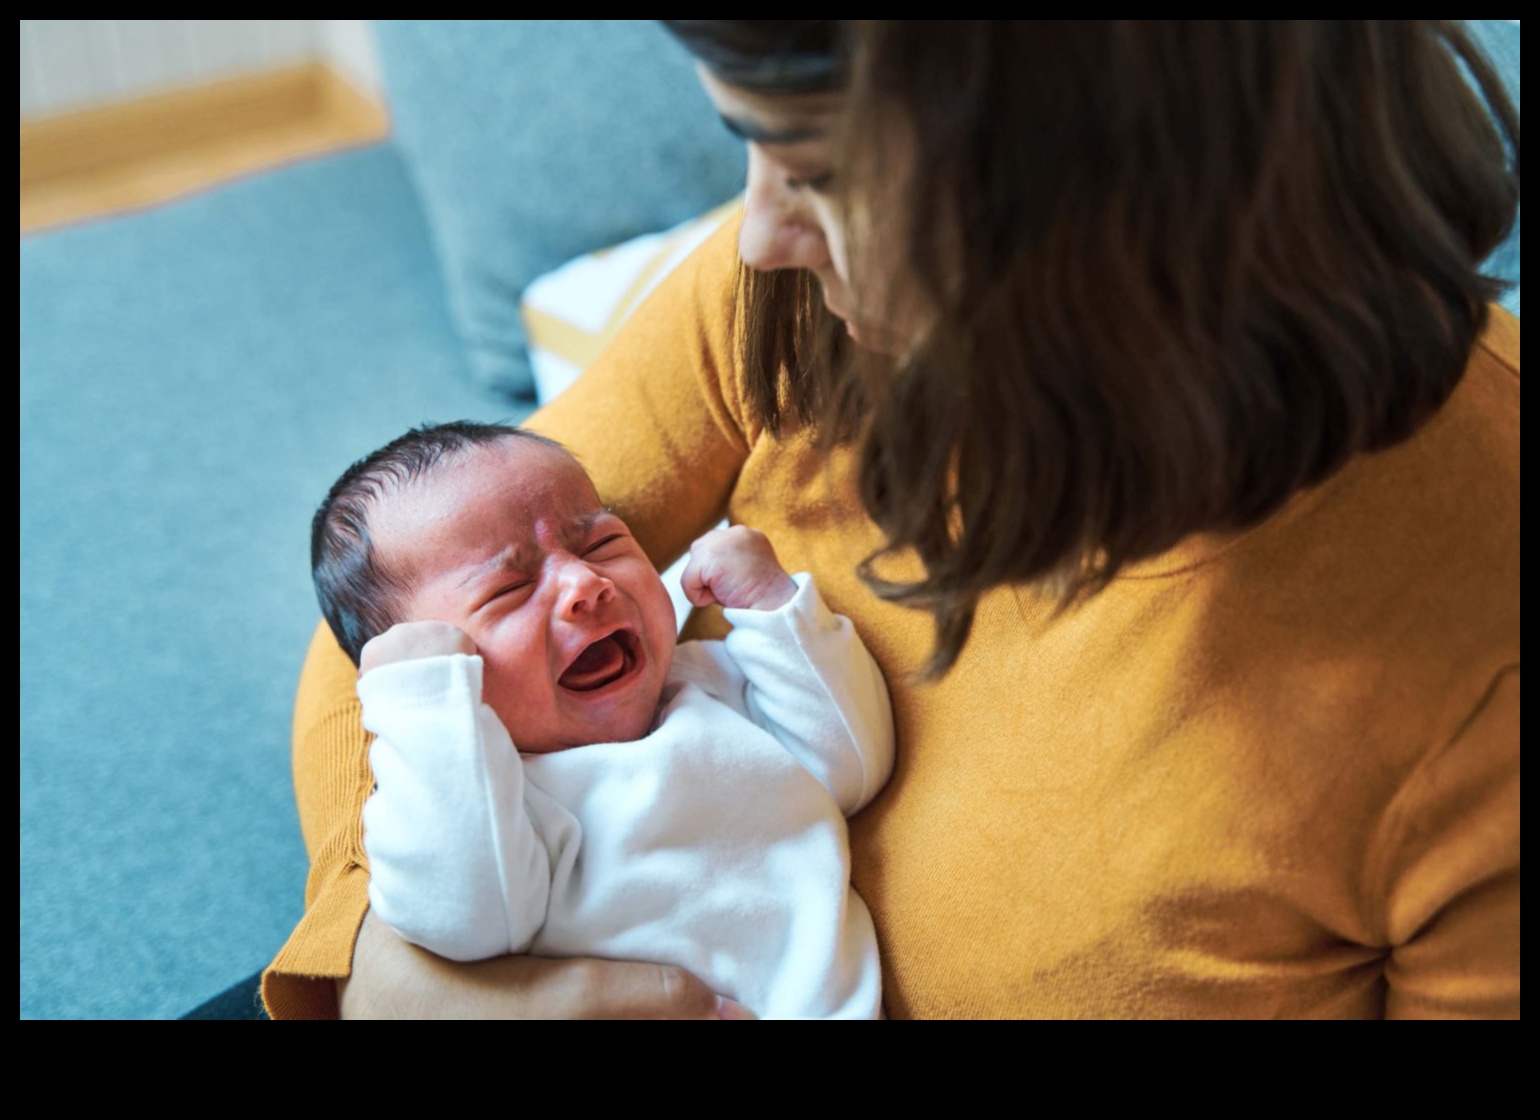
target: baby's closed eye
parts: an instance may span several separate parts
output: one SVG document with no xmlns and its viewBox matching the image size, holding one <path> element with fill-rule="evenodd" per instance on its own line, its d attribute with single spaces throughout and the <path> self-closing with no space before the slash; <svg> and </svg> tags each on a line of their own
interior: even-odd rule
<svg viewBox="0 0 1540 1120">
<path fill-rule="evenodd" d="M 533 579 L 521 579 L 498 586 L 474 610 L 478 612 L 494 604 L 505 606 L 510 605 L 510 601 L 534 586 Z"/>
<path fill-rule="evenodd" d="M 582 555 L 586 558 L 600 559 L 607 556 L 619 554 L 629 539 L 626 534 L 614 533 L 605 536 L 587 547 Z"/>
</svg>

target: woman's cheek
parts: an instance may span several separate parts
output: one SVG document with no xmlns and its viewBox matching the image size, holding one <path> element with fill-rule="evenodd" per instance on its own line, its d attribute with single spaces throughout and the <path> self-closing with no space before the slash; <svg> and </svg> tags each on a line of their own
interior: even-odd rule
<svg viewBox="0 0 1540 1120">
<path fill-rule="evenodd" d="M 848 254 L 848 243 L 842 215 L 831 202 L 821 200 L 817 205 L 831 266 L 843 285 L 848 288 L 851 276 Z"/>
</svg>

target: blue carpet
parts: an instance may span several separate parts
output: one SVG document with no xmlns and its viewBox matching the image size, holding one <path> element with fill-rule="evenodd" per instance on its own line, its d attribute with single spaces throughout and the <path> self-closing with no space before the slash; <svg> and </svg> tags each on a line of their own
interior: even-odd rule
<svg viewBox="0 0 1540 1120">
<path fill-rule="evenodd" d="M 301 911 L 305 863 L 290 786 L 288 734 L 294 684 L 317 613 L 308 577 L 308 519 L 331 481 L 353 459 L 422 420 L 520 417 L 527 409 L 472 387 L 445 308 L 437 267 L 411 185 L 392 149 L 381 147 L 299 165 L 148 213 L 21 240 L 20 253 L 21 626 L 20 631 L 20 1017 L 177 1017 L 249 974 L 274 954 Z"/>
</svg>

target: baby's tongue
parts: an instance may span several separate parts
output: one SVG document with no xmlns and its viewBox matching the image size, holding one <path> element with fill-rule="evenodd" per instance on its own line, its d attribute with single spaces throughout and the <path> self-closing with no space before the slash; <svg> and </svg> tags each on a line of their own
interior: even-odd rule
<svg viewBox="0 0 1540 1120">
<path fill-rule="evenodd" d="M 617 677 L 624 667 L 625 655 L 621 645 L 613 635 L 589 645 L 562 676 L 559 682 L 563 687 L 578 691 L 592 690 L 602 686 Z"/>
</svg>

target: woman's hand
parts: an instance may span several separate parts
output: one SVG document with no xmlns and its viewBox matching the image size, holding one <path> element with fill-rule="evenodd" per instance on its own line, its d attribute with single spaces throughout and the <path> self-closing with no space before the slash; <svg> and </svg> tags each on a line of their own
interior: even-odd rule
<svg viewBox="0 0 1540 1120">
<path fill-rule="evenodd" d="M 337 981 L 339 1010 L 343 1019 L 409 1018 L 532 1019 L 607 1018 L 640 1019 L 753 1019 L 752 1012 L 718 995 L 687 971 L 672 966 L 591 959 L 553 959 L 530 956 L 507 956 L 474 963 L 449 962 L 401 939 L 370 911 L 366 914 L 355 946 L 352 977 Z"/>
</svg>

